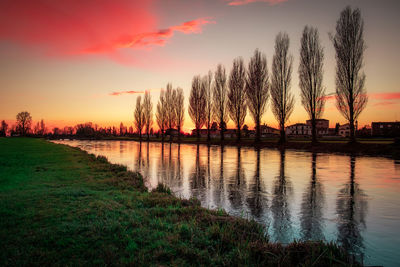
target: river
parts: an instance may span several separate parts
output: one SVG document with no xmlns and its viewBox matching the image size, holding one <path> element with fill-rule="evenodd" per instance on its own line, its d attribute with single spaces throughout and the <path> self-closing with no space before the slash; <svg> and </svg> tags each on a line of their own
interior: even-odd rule
<svg viewBox="0 0 400 267">
<path fill-rule="evenodd" d="M 195 197 L 201 201 L 202 206 L 213 209 L 222 208 L 230 214 L 246 218 L 252 218 L 264 225 L 272 241 L 287 243 L 297 240 L 321 240 L 338 242 L 365 264 L 370 265 L 399 266 L 400 262 L 400 192 L 400 163 L 388 158 L 355 156 L 324 153 L 315 153 L 292 150 L 281 151 L 273 149 L 263 149 L 211 146 L 203 145 L 124 141 L 69 141 L 56 141 L 54 142 L 78 147 L 90 153 L 106 156 L 110 162 L 126 165 L 130 170 L 141 172 L 148 188 L 154 188 L 159 182 L 169 186 L 176 196 L 186 198 Z"/>
</svg>

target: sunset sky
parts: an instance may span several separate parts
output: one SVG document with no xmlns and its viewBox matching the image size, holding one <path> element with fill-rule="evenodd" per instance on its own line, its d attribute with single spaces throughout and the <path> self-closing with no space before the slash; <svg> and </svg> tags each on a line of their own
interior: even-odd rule
<svg viewBox="0 0 400 267">
<path fill-rule="evenodd" d="M 359 127 L 374 121 L 389 121 L 400 120 L 400 90 L 399 51 L 400 37 L 399 0 L 190 0 L 57 0 L 0 0 L 0 120 L 4 119 L 12 123 L 17 113 L 26 110 L 30 112 L 35 122 L 43 118 L 49 127 L 61 127 L 89 121 L 104 126 L 117 125 L 121 122 L 128 126 L 132 126 L 135 98 L 145 90 L 150 90 L 155 107 L 161 89 L 169 82 L 184 89 L 186 109 L 193 75 L 205 75 L 210 69 L 214 71 L 218 63 L 222 63 L 230 71 L 233 59 L 241 55 L 247 64 L 255 49 L 259 49 L 266 54 L 270 73 L 275 37 L 281 31 L 286 31 L 290 38 L 290 50 L 294 57 L 292 88 L 296 101 L 295 111 L 287 124 L 303 122 L 308 118 L 300 102 L 300 90 L 298 84 L 299 47 L 301 34 L 305 25 L 317 26 L 325 50 L 324 73 L 324 84 L 328 94 L 334 94 L 335 62 L 333 46 L 329 38 L 329 32 L 334 33 L 336 22 L 342 9 L 347 5 L 360 8 L 365 24 L 365 39 L 367 46 L 364 61 L 364 69 L 369 100 L 367 107 L 359 118 Z M 329 119 L 331 125 L 346 122 L 337 110 L 332 97 L 327 103 L 324 118 Z M 262 121 L 272 126 L 277 125 L 269 106 Z M 184 130 L 188 131 L 194 126 L 186 114 Z M 250 126 L 254 126 L 249 115 L 245 122 Z"/>
</svg>

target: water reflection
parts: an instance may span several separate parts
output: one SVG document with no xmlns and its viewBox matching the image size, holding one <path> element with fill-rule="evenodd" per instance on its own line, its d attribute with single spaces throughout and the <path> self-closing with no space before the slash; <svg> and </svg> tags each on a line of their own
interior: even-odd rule
<svg viewBox="0 0 400 267">
<path fill-rule="evenodd" d="M 312 152 L 311 177 L 310 181 L 307 186 L 303 196 L 301 207 L 301 215 L 300 219 L 301 223 L 301 240 L 324 240 L 323 227 L 323 217 L 324 195 L 324 191 L 323 186 L 317 178 L 317 154 Z"/>
<path fill-rule="evenodd" d="M 241 210 L 243 206 L 243 196 L 245 185 L 245 172 L 242 166 L 241 159 L 241 148 L 237 146 L 237 154 L 236 169 L 232 176 L 229 180 L 230 180 L 230 182 L 228 186 L 229 193 L 228 197 L 231 205 L 234 210 L 239 211 Z"/>
<path fill-rule="evenodd" d="M 337 223 L 338 233 L 338 240 L 346 249 L 348 251 L 362 259 L 363 258 L 364 250 L 363 238 L 361 234 L 366 226 L 365 220 L 367 211 L 367 197 L 364 191 L 360 187 L 360 185 L 356 182 L 355 169 L 356 158 L 353 156 L 350 157 L 350 179 L 340 190 L 338 196 L 337 203 L 338 225 Z"/>
<path fill-rule="evenodd" d="M 289 179 L 285 174 L 285 150 L 280 150 L 280 167 L 279 174 L 276 178 L 274 182 L 273 189 L 273 195 L 271 207 L 271 210 L 273 218 L 273 226 L 275 235 L 275 239 L 280 241 L 283 243 L 289 243 L 293 238 L 290 207 L 289 199 L 292 193 L 292 188 L 291 183 Z"/>
<path fill-rule="evenodd" d="M 154 188 L 159 183 L 164 183 L 177 195 L 184 198 L 197 197 L 204 207 L 225 209 L 228 213 L 238 216 L 250 217 L 265 225 L 271 240 L 286 243 L 296 240 L 314 240 L 337 241 L 343 244 L 348 251 L 364 259 L 366 264 L 375 265 L 395 266 L 400 260 L 397 250 L 400 245 L 400 233 L 397 228 L 400 223 L 400 179 L 399 164 L 390 159 L 369 157 L 354 157 L 330 154 L 315 154 L 307 152 L 230 147 L 163 143 L 101 141 L 97 142 L 83 141 L 66 141 L 65 143 L 83 148 L 89 152 L 106 156 L 112 162 L 126 165 L 132 170 L 139 171 L 143 176 L 147 186 Z"/>
</svg>

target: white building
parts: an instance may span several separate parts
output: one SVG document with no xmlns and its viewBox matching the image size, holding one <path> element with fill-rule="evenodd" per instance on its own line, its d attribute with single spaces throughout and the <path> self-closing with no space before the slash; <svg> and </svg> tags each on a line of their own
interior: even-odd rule
<svg viewBox="0 0 400 267">
<path fill-rule="evenodd" d="M 286 127 L 285 131 L 286 133 L 286 135 L 300 135 L 302 136 L 307 135 L 311 135 L 311 126 L 303 123 L 297 123 Z"/>
</svg>

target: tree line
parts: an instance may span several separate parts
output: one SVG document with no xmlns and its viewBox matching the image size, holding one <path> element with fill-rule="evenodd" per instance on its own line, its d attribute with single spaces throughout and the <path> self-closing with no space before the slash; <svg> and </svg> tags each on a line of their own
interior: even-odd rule
<svg viewBox="0 0 400 267">
<path fill-rule="evenodd" d="M 223 65 L 219 64 L 214 72 L 210 71 L 204 76 L 198 75 L 193 77 L 190 91 L 188 113 L 194 124 L 197 137 L 204 126 L 207 130 L 207 141 L 211 138 L 212 125 L 216 124 L 220 132 L 220 140 L 224 141 L 224 132 L 229 119 L 234 122 L 237 133 L 237 140 L 240 141 L 245 117 L 249 113 L 255 125 L 255 142 L 261 141 L 261 118 L 266 112 L 269 98 L 272 112 L 278 122 L 280 133 L 280 143 L 286 142 L 285 126 L 293 111 L 295 103 L 291 87 L 291 82 L 293 67 L 293 55 L 289 52 L 290 40 L 287 33 L 281 32 L 275 38 L 274 54 L 272 58 L 271 73 L 268 72 L 267 56 L 256 48 L 246 67 L 242 57 L 234 59 L 229 74 Z M 354 123 L 366 105 L 368 100 L 365 88 L 365 75 L 362 71 L 365 47 L 364 36 L 364 24 L 360 10 L 346 7 L 341 13 L 336 25 L 336 32 L 329 35 L 335 49 L 336 69 L 336 107 L 349 123 L 351 142 L 355 142 L 355 130 Z M 321 118 L 324 110 L 326 95 L 323 78 L 324 49 L 321 44 L 318 29 L 311 26 L 304 26 L 300 43 L 300 61 L 298 69 L 301 103 L 307 112 L 312 125 L 312 141 L 317 142 L 316 120 Z M 185 113 L 183 88 L 173 88 L 172 84 L 168 83 L 165 90 L 162 89 L 155 109 L 155 119 L 163 142 L 168 130 L 171 139 L 171 131 L 175 130 L 180 140 Z M 143 131 L 149 140 L 153 127 L 153 105 L 149 91 L 146 91 L 142 100 L 142 96 L 137 96 L 134 112 L 134 125 L 141 140 Z M 81 124 L 66 130 L 71 136 L 74 130 L 78 136 L 116 135 L 117 131 L 115 127 L 97 129 L 88 124 Z M 16 126 L 12 131 L 21 135 L 32 133 L 31 128 L 32 118 L 27 111 L 18 113 Z M 44 135 L 46 130 L 43 120 L 34 126 L 33 133 L 37 135 Z M 8 127 L 6 121 L 1 121 L 0 135 L 6 135 Z M 60 129 L 54 128 L 53 135 L 57 135 Z M 121 122 L 120 135 L 124 128 Z"/>
<path fill-rule="evenodd" d="M 245 118 L 248 111 L 255 125 L 255 142 L 261 141 L 261 119 L 267 109 L 268 100 L 270 99 L 271 110 L 279 125 L 281 143 L 285 142 L 285 126 L 293 111 L 295 103 L 293 94 L 291 90 L 291 82 L 293 67 L 293 55 L 289 52 L 290 40 L 287 33 L 281 32 L 275 38 L 275 49 L 272 61 L 271 74 L 268 70 L 266 55 L 256 48 L 246 68 L 243 58 L 239 57 L 234 59 L 229 75 L 223 65 L 219 64 L 214 72 L 210 71 L 205 76 L 197 75 L 193 77 L 189 99 L 188 113 L 194 124 L 198 138 L 204 125 L 207 130 L 207 140 L 210 140 L 211 124 L 216 122 L 220 131 L 220 139 L 224 141 L 224 131 L 229 120 L 233 121 L 237 130 L 237 140 L 240 141 L 241 133 Z M 360 10 L 346 7 L 341 13 L 336 25 L 336 33 L 329 35 L 335 49 L 336 67 L 336 105 L 339 111 L 350 124 L 350 140 L 355 143 L 355 132 L 354 123 L 366 105 L 368 99 L 365 88 L 365 75 L 362 71 L 365 46 L 363 34 L 364 25 Z M 323 84 L 323 72 L 324 50 L 320 41 L 318 29 L 311 26 L 305 26 L 300 41 L 300 61 L 298 69 L 301 103 L 307 112 L 312 125 L 312 141 L 317 142 L 316 120 L 322 117 L 326 98 L 325 88 Z M 165 91 L 161 91 L 156 110 L 156 120 L 163 136 L 166 129 L 177 127 L 179 136 L 183 121 L 184 108 L 183 103 L 183 92 L 181 88 L 173 89 L 169 82 Z M 144 127 L 149 138 L 148 130 L 152 122 L 151 105 L 149 92 L 146 92 L 144 104 L 138 95 L 134 116 L 136 128 L 139 135 Z"/>
</svg>

